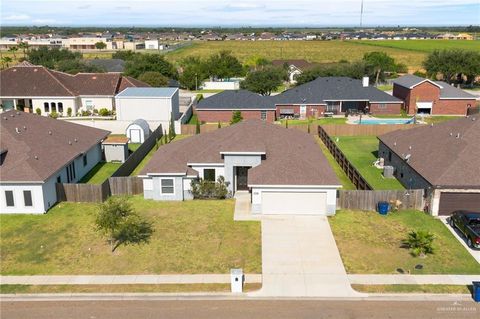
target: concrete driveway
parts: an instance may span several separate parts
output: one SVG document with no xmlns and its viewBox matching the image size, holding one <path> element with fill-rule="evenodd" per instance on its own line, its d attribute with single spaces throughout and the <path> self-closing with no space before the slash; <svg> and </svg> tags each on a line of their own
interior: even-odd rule
<svg viewBox="0 0 480 319">
<path fill-rule="evenodd" d="M 442 222 L 457 239 L 467 250 L 475 259 L 479 264 L 480 262 L 480 250 L 473 249 L 468 246 L 465 239 L 461 233 L 456 229 L 454 229 L 449 225 L 447 216 L 440 216 L 439 218 Z"/>
<path fill-rule="evenodd" d="M 351 297 L 362 296 L 351 288 L 349 281 L 326 216 L 262 216 L 262 249 L 263 285 L 261 290 L 251 294 L 256 296 L 275 297 Z"/>
</svg>

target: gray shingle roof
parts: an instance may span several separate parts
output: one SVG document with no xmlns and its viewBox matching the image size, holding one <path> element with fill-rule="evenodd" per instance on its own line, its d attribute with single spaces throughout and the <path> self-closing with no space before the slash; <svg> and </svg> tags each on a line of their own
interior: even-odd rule
<svg viewBox="0 0 480 319">
<path fill-rule="evenodd" d="M 394 80 L 393 83 L 407 88 L 410 88 L 421 83 L 422 82 L 426 81 L 427 79 L 414 75 L 410 74 L 409 74 L 402 76 Z"/>
<path fill-rule="evenodd" d="M 102 68 L 103 69 L 107 72 L 123 72 L 124 70 L 125 65 L 125 61 L 121 59 L 88 59 L 84 61 L 87 63 L 87 64 Z"/>
<path fill-rule="evenodd" d="M 202 100 L 197 104 L 196 109 L 202 110 L 211 109 L 222 109 L 226 110 L 239 109 L 275 109 L 275 105 L 272 101 L 272 97 L 266 96 L 262 96 L 256 93 L 251 92 L 247 90 L 227 90 L 209 97 Z"/>
<path fill-rule="evenodd" d="M 444 98 L 446 99 L 450 98 L 455 99 L 463 98 L 470 99 L 474 99 L 476 98 L 472 95 L 443 81 L 433 81 L 414 75 L 409 74 L 398 78 L 393 81 L 393 83 L 407 88 L 411 88 L 423 82 L 428 81 L 434 83 L 440 87 L 440 98 Z"/>
</svg>

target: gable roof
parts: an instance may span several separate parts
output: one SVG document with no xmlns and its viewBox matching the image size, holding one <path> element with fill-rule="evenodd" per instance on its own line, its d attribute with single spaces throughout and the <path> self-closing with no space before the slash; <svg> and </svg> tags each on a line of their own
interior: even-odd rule
<svg viewBox="0 0 480 319">
<path fill-rule="evenodd" d="M 402 101 L 372 86 L 363 87 L 362 81 L 346 77 L 320 77 L 312 81 L 298 86 L 285 91 L 280 94 L 273 97 L 275 104 L 326 104 L 326 101 L 353 100 L 360 101 L 381 102 L 402 103 Z"/>
<path fill-rule="evenodd" d="M 393 81 L 394 84 L 410 89 L 423 83 L 427 82 L 440 88 L 440 99 L 474 99 L 476 97 L 460 89 L 445 82 L 441 81 L 434 81 L 414 75 L 409 74 L 398 78 Z"/>
<path fill-rule="evenodd" d="M 272 97 L 266 96 L 262 96 L 256 93 L 251 92 L 247 90 L 226 90 L 224 91 L 201 100 L 197 105 L 195 109 L 201 110 L 218 109 L 231 110 L 254 109 L 275 109 L 275 105 L 272 102 Z"/>
<path fill-rule="evenodd" d="M 400 157 L 404 158 L 409 153 L 408 165 L 421 175 L 431 184 L 435 186 L 464 186 L 480 188 L 480 168 L 478 160 L 480 156 L 480 118 L 466 117 L 430 126 L 424 126 L 406 130 L 394 131 L 378 137 L 381 141 Z"/>
<path fill-rule="evenodd" d="M 110 132 L 64 121 L 22 112 L 11 110 L 1 114 L 0 121 L 1 138 L 0 143 L 0 149 L 7 149 L 4 161 L 0 167 L 0 177 L 2 182 L 42 182 L 46 180 L 60 169 L 77 157 L 82 155 L 104 139 Z"/>
<path fill-rule="evenodd" d="M 22 63 L 22 64 L 0 71 L 1 96 L 36 97 L 71 97 L 87 95 L 88 96 L 114 96 L 115 94 L 128 87 L 148 87 L 149 85 L 129 77 L 123 76 L 119 73 L 80 73 L 73 75 L 49 69 L 45 67 Z"/>
<path fill-rule="evenodd" d="M 265 157 L 259 166 L 252 168 L 248 171 L 248 181 L 250 185 L 340 185 L 338 179 L 312 136 L 298 130 L 288 129 L 258 120 L 248 120 L 215 131 L 194 136 L 162 146 L 153 156 L 151 160 L 142 171 L 140 175 L 155 174 L 186 174 L 192 169 L 188 167 L 187 163 L 223 163 L 221 152 L 265 152 Z"/>
</svg>

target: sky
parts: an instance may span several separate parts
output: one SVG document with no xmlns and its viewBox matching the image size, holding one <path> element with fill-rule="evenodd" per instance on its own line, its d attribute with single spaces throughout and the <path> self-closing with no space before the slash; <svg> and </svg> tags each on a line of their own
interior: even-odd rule
<svg viewBox="0 0 480 319">
<path fill-rule="evenodd" d="M 315 27 L 330 26 L 358 26 L 360 22 L 360 14 L 361 0 L 235 0 L 118 0 L 0 0 L 0 25 L 99 26 L 197 26 L 201 27 L 262 26 Z M 363 26 L 440 26 L 463 25 L 480 25 L 480 0 L 364 0 Z"/>
</svg>

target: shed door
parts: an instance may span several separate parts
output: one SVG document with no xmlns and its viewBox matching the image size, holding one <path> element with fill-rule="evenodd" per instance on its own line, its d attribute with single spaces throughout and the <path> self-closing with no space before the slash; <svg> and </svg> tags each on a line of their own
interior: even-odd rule
<svg viewBox="0 0 480 319">
<path fill-rule="evenodd" d="M 454 193 L 442 192 L 440 197 L 439 210 L 439 215 L 449 215 L 456 210 L 467 210 L 480 211 L 480 193 Z"/>
<path fill-rule="evenodd" d="M 287 214 L 310 215 L 326 215 L 326 199 L 327 197 L 325 192 L 262 192 L 262 214 Z"/>
<path fill-rule="evenodd" d="M 136 143 L 142 143 L 141 130 L 139 129 L 130 129 L 130 138 L 131 142 Z"/>
</svg>

